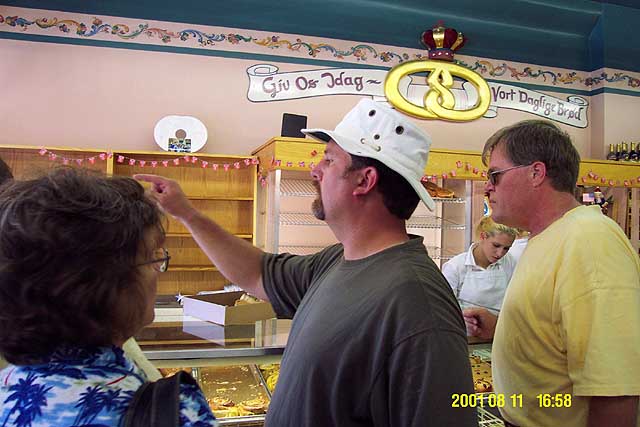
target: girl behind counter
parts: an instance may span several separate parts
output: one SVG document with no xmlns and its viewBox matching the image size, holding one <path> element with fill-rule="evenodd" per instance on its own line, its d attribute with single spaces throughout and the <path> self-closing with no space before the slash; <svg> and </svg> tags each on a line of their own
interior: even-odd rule
<svg viewBox="0 0 640 427">
<path fill-rule="evenodd" d="M 490 217 L 484 216 L 475 230 L 479 241 L 471 245 L 468 251 L 455 256 L 442 266 L 442 272 L 452 288 L 460 304 L 462 309 L 473 307 L 483 307 L 496 314 L 500 311 L 507 286 L 515 269 L 516 261 L 508 252 L 517 234 L 517 230 L 501 224 L 495 223 Z"/>
</svg>

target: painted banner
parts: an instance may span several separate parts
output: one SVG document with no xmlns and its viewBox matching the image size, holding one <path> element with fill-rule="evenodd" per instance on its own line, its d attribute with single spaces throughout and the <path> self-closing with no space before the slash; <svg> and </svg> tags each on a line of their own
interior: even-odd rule
<svg viewBox="0 0 640 427">
<path fill-rule="evenodd" d="M 278 67 L 268 64 L 259 64 L 246 69 L 250 80 L 248 95 L 249 100 L 253 102 L 278 101 L 327 95 L 337 95 L 341 94 L 356 95 L 385 96 L 383 85 L 387 70 L 357 69 L 331 69 L 297 72 L 278 73 Z"/>
<path fill-rule="evenodd" d="M 587 115 L 588 102 L 585 98 L 578 96 L 568 96 L 566 100 L 516 86 L 497 83 L 489 83 L 492 95 L 492 101 L 489 108 L 495 110 L 496 107 L 524 111 L 555 121 L 570 125 L 575 127 L 584 128 L 588 126 Z"/>
<path fill-rule="evenodd" d="M 363 69 L 328 69 L 308 71 L 278 73 L 278 67 L 270 64 L 258 64 L 247 69 L 249 80 L 248 99 L 253 102 L 266 102 L 332 95 L 369 95 L 380 101 L 385 101 L 384 82 L 389 70 Z M 483 117 L 488 118 L 497 117 L 497 108 L 504 108 L 527 112 L 555 121 L 583 129 L 588 126 L 587 114 L 588 102 L 585 98 L 573 95 L 563 99 L 520 87 L 504 83 L 488 82 L 491 92 L 491 101 L 489 109 Z M 429 88 L 424 77 L 415 75 L 403 78 L 400 82 L 398 90 L 409 102 L 418 105 L 424 105 L 424 100 Z M 455 98 L 455 109 L 465 110 L 477 104 L 477 92 L 470 82 L 462 82 L 460 87 L 450 89 Z"/>
</svg>

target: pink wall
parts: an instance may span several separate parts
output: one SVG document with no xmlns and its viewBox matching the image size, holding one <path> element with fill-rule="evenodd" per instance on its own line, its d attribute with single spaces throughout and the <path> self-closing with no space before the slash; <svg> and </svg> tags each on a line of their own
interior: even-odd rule
<svg viewBox="0 0 640 427">
<path fill-rule="evenodd" d="M 153 129 L 157 121 L 168 114 L 197 116 L 207 127 L 210 137 L 202 152 L 246 155 L 270 138 L 279 134 L 282 113 L 286 112 L 309 115 L 309 127 L 333 127 L 344 113 L 354 105 L 359 97 L 350 95 L 330 96 L 276 102 L 254 103 L 247 100 L 248 78 L 245 70 L 260 61 L 172 53 L 7 40 L 0 40 L 0 88 L 3 100 L 0 104 L 1 144 L 10 144 L 107 148 L 137 150 L 159 150 L 153 139 Z M 559 124 L 571 134 L 582 156 L 601 155 L 602 145 L 610 139 L 621 140 L 623 135 L 639 135 L 633 113 L 639 111 L 639 98 L 617 95 L 606 95 L 606 103 L 597 101 L 590 106 L 591 117 L 606 119 L 605 141 L 601 141 L 602 130 L 595 124 L 584 130 Z M 451 123 L 439 121 L 422 121 L 418 123 L 433 136 L 433 147 L 480 151 L 487 137 L 499 128 L 519 120 L 538 117 L 514 110 L 499 109 L 497 118 L 481 119 L 467 123 Z M 327 68 L 295 64 L 275 63 L 283 72 Z M 603 112 L 591 112 L 597 106 L 604 108 Z M 566 94 L 547 92 L 564 99 Z"/>
<path fill-rule="evenodd" d="M 594 96 L 590 99 L 594 107 L 594 111 L 601 111 L 601 120 L 594 120 L 594 130 L 592 133 L 600 137 L 594 141 L 593 148 L 593 156 L 599 158 L 606 156 L 608 149 L 608 144 L 615 144 L 623 142 L 640 142 L 640 97 L 634 97 L 611 93 L 607 93 Z M 603 150 L 596 153 L 596 149 Z M 599 144 L 595 141 L 602 142 Z"/>
</svg>

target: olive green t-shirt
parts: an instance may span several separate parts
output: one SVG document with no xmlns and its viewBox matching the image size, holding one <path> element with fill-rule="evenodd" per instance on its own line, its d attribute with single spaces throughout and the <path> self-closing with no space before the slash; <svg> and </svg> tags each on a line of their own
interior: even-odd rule
<svg viewBox="0 0 640 427">
<path fill-rule="evenodd" d="M 267 416 L 266 425 L 270 427 L 333 426 L 435 426 L 478 426 L 475 409 L 452 408 L 452 393 L 473 393 L 465 328 L 460 309 L 448 284 L 427 253 L 420 237 L 413 236 L 409 241 L 360 260 L 345 261 L 342 245 L 334 245 L 314 255 L 304 256 L 266 254 L 263 260 L 264 287 L 278 317 L 293 318 L 291 331 L 282 361 L 280 376 Z"/>
</svg>

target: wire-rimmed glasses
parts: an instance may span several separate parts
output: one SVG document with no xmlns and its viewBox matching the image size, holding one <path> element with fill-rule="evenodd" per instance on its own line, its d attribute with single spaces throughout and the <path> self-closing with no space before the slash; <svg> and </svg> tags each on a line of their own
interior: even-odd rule
<svg viewBox="0 0 640 427">
<path fill-rule="evenodd" d="M 154 259 L 135 265 L 138 266 L 153 264 L 154 269 L 160 272 L 166 272 L 168 268 L 169 262 L 171 258 L 167 249 L 165 248 L 158 248 L 154 253 Z"/>
</svg>

